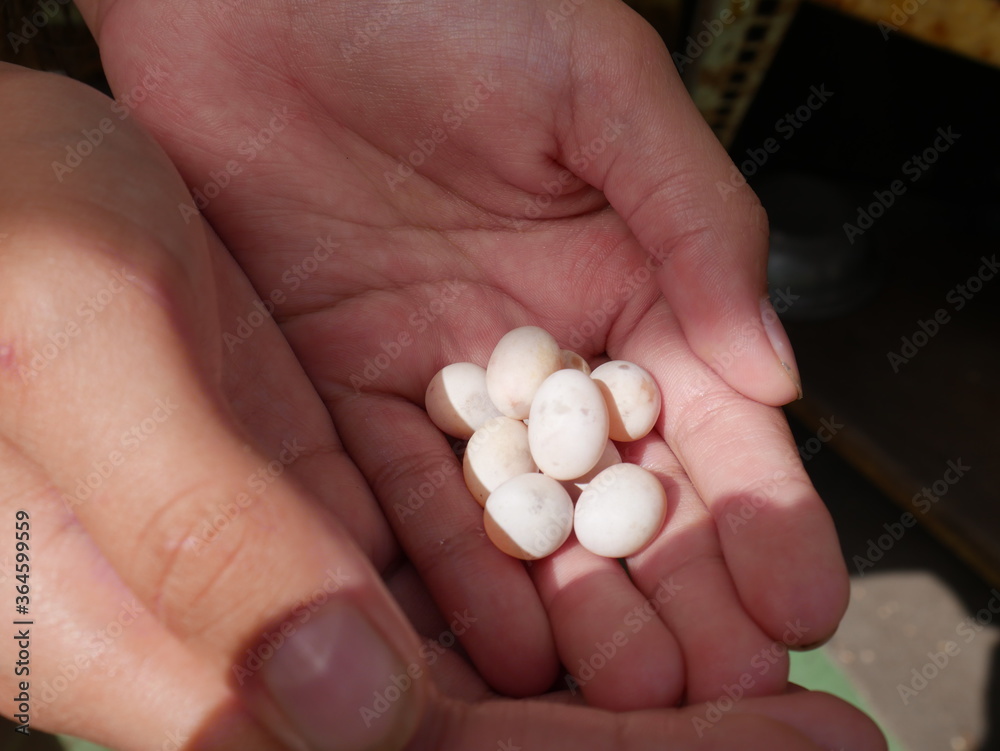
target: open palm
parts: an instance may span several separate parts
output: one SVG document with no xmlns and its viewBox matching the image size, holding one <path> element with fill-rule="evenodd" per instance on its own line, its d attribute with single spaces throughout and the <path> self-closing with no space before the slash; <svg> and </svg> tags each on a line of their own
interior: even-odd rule
<svg viewBox="0 0 1000 751">
<path fill-rule="evenodd" d="M 561 659 L 594 704 L 625 709 L 717 698 L 725 687 L 751 670 L 751 695 L 783 690 L 786 660 L 774 641 L 806 646 L 830 635 L 845 607 L 846 581 L 830 520 L 804 474 L 780 412 L 770 407 L 795 395 L 760 323 L 754 287 L 761 284 L 767 223 L 748 189 L 723 203 L 713 185 L 728 174 L 726 158 L 685 98 L 661 45 L 637 17 L 616 4 L 521 3 L 478 8 L 446 0 L 422 4 L 250 2 L 240 4 L 80 2 L 98 37 L 110 81 L 129 114 L 150 129 L 178 167 L 207 217 L 267 305 L 246 307 L 221 334 L 229 353 L 250 346 L 264 309 L 270 309 L 331 415 L 337 433 L 382 506 L 382 518 L 366 493 L 347 487 L 331 495 L 333 510 L 380 571 L 389 572 L 406 554 L 445 615 L 468 613 L 477 621 L 460 638 L 474 663 L 493 688 L 512 695 L 536 694 L 552 683 Z M 655 435 L 631 447 L 629 456 L 663 478 L 670 503 L 667 525 L 653 544 L 622 568 L 570 544 L 550 559 L 527 567 L 495 551 L 481 531 L 481 511 L 464 490 L 450 447 L 419 408 L 433 372 L 453 360 L 485 361 L 492 346 L 510 327 L 539 324 L 581 354 L 634 360 L 655 375 L 666 404 Z M 594 656 L 611 642 L 617 655 L 596 672 Z M 774 669 L 753 667 L 765 655 Z M 189 203 L 177 211 L 194 221 Z"/>
</svg>

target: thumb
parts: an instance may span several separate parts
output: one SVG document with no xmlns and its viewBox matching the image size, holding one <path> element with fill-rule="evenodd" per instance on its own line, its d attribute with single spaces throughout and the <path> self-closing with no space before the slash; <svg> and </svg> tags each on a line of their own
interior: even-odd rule
<svg viewBox="0 0 1000 751">
<path fill-rule="evenodd" d="M 108 291 L 109 302 L 70 345 L 28 379 L 9 378 L 0 409 L 0 426 L 51 479 L 58 490 L 50 502 L 63 502 L 142 605 L 236 692 L 244 692 L 267 726 L 289 744 L 347 751 L 384 745 L 403 746 L 421 717 L 428 678 L 407 666 L 420 665 L 419 640 L 363 553 L 336 519 L 290 477 L 323 475 L 332 504 L 348 508 L 374 504 L 363 478 L 339 445 L 320 445 L 302 421 L 289 420 L 282 450 L 271 456 L 251 449 L 210 380 L 212 368 L 194 360 L 199 318 L 178 299 L 210 300 L 210 295 L 183 294 L 176 266 L 148 261 L 160 256 L 132 237 L 129 271 L 121 273 L 104 247 L 88 248 L 82 234 L 51 227 L 9 239 L 5 257 L 19 283 L 4 302 L 6 335 L 19 345 L 6 353 L 15 375 L 67 320 L 75 320 L 78 301 Z M 289 354 L 288 389 L 311 388 Z M 272 347 L 269 369 L 283 368 L 282 353 Z M 35 260 L 40 247 L 53 263 L 40 269 Z M 365 711 L 376 694 L 395 700 Z M 334 737 L 325 732 L 331 721 L 339 729 Z"/>
<path fill-rule="evenodd" d="M 614 61 L 574 72 L 589 84 L 575 87 L 574 121 L 564 143 L 564 162 L 572 165 L 582 179 L 602 190 L 650 256 L 648 261 L 694 352 L 737 391 L 764 404 L 780 405 L 801 397 L 801 384 L 791 345 L 766 295 L 767 218 L 762 206 L 697 110 L 682 83 L 660 38 L 642 19 L 622 6 L 622 19 L 614 19 L 625 39 L 607 53 Z M 608 48 L 607 20 L 602 23 L 581 23 L 580 48 Z M 592 54 L 576 56 L 580 60 L 594 60 Z"/>
</svg>

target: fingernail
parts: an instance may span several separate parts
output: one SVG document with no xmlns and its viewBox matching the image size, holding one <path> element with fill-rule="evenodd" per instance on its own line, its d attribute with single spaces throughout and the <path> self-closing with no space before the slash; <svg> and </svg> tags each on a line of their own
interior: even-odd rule
<svg viewBox="0 0 1000 751">
<path fill-rule="evenodd" d="M 360 751 L 366 748 L 401 748 L 415 729 L 420 709 L 415 684 L 420 677 L 421 667 L 417 664 L 407 667 L 364 616 L 348 604 L 331 602 L 306 622 L 292 631 L 260 670 L 260 684 L 254 689 L 264 694 L 264 707 L 260 695 L 250 699 L 260 710 L 259 719 L 293 748 L 314 751 Z"/>
<path fill-rule="evenodd" d="M 801 399 L 803 394 L 800 376 L 790 341 L 782 324 L 768 297 L 764 296 L 761 301 L 761 317 L 766 334 L 773 349 L 786 373 L 796 388 L 797 398 Z"/>
</svg>

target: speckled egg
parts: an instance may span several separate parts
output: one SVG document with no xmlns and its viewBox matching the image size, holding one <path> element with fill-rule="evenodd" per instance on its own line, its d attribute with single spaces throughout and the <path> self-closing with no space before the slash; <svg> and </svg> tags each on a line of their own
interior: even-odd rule
<svg viewBox="0 0 1000 751">
<path fill-rule="evenodd" d="M 557 480 L 572 480 L 589 472 L 597 463 L 606 447 L 609 422 L 608 411 L 597 383 L 580 371 L 567 369 L 554 372 L 539 387 L 531 404 L 528 429 L 529 444 L 532 456 L 541 471 Z"/>
<path fill-rule="evenodd" d="M 562 367 L 561 351 L 558 344 L 551 334 L 538 327 L 528 326 L 514 329 L 500 339 L 491 356 L 486 369 L 486 386 L 490 398 L 500 412 L 509 417 L 519 419 L 527 418 L 534 395 L 544 380 Z"/>
<path fill-rule="evenodd" d="M 576 502 L 574 517 L 574 531 L 581 545 L 597 555 L 616 558 L 623 558 L 637 553 L 649 543 L 660 529 L 665 518 L 667 506 L 664 488 L 656 476 L 638 465 L 623 463 L 605 469 L 592 480 Z"/>
<path fill-rule="evenodd" d="M 637 364 L 614 359 L 601 365 L 592 372 L 591 377 L 598 385 L 605 399 L 609 416 L 609 436 L 617 441 L 634 441 L 647 435 L 655 424 L 661 409 L 661 394 L 651 375 Z"/>
<path fill-rule="evenodd" d="M 439 371 L 431 381 L 425 393 L 425 408 L 431 420 L 442 432 L 460 439 L 469 439 L 487 420 L 502 415 L 489 398 L 486 387 L 486 369 L 473 363 L 462 362 L 448 365 Z"/>
<path fill-rule="evenodd" d="M 567 540 L 572 530 L 573 504 L 565 489 L 556 481 L 544 475 L 536 473 L 522 475 L 511 479 L 499 486 L 487 500 L 484 512 L 484 529 L 491 541 L 503 552 L 521 560 L 535 560 L 552 554 Z"/>
</svg>

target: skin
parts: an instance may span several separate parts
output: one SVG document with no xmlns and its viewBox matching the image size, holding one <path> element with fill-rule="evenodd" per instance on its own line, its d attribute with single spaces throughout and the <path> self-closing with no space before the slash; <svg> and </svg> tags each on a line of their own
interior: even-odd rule
<svg viewBox="0 0 1000 751">
<path fill-rule="evenodd" d="M 79 4 L 97 37 L 119 106 L 70 82 L 4 67 L 0 93 L 9 104 L 3 158 L 20 180 L 2 185 L 4 287 L 0 327 L 1 503 L 31 510 L 38 546 L 49 551 L 33 580 L 49 650 L 36 669 L 53 680 L 81 655 L 89 666 L 36 715 L 40 726 L 78 733 L 121 749 L 142 748 L 176 730 L 196 746 L 275 747 L 271 733 L 313 736 L 313 747 L 466 748 L 516 730 L 527 748 L 576 737 L 575 746 L 644 748 L 672 737 L 680 749 L 696 741 L 691 717 L 749 674 L 744 698 L 712 728 L 711 747 L 755 741 L 770 748 L 883 747 L 871 723 L 830 697 L 786 691 L 785 647 L 821 642 L 833 632 L 846 604 L 846 576 L 831 522 L 804 473 L 777 405 L 796 393 L 762 334 L 738 350 L 730 343 L 758 312 L 767 226 L 749 189 L 723 203 L 713 185 L 731 166 L 690 105 L 652 32 L 622 6 L 594 2 L 552 27 L 541 4 L 467 13 L 441 2 L 388 24 L 364 50 L 348 49 L 371 9 L 353 4 L 262 3 L 250 9 L 121 1 Z M 504 331 L 531 322 L 582 353 L 635 361 L 655 375 L 666 405 L 655 432 L 626 455 L 662 477 L 671 509 L 663 533 L 624 569 L 573 544 L 529 568 L 497 552 L 481 534 L 481 509 L 467 497 L 452 450 L 419 408 L 426 383 L 448 361 L 484 362 Z M 321 715 L 356 721 L 358 704 L 284 703 L 259 675 L 243 686 L 232 665 L 318 593 L 363 617 L 401 666 L 424 663 L 419 635 L 438 636 L 458 612 L 477 619 L 459 636 L 460 655 L 423 672 L 371 736 L 324 732 Z M 494 695 L 537 697 L 557 682 L 559 662 L 574 670 L 620 630 L 628 641 L 581 690 L 591 708 L 489 700 Z M 478 106 L 401 184 L 385 178 L 450 109 L 478 92 Z M 538 219 L 524 215 L 585 145 L 607 141 Z M 52 165 L 107 116 L 115 127 L 79 166 L 58 175 Z M 79 635 L 109 633 L 132 597 L 142 614 L 81 651 Z M 31 359 L 53 341 L 53 332 L 67 332 L 67 343 L 37 371 Z M 717 351 L 742 353 L 719 375 L 705 362 Z M 186 185 L 207 195 L 220 188 L 198 217 Z M 412 492 L 429 481 L 434 495 L 414 504 Z M 273 315 L 261 315 L 255 296 L 274 302 Z M 648 276 L 643 248 L 658 248 Z M 134 708 L 109 718 L 98 706 Z M 358 686 L 373 680 L 358 662 Z M 624 124 L 612 139 L 607 120 Z"/>
</svg>

